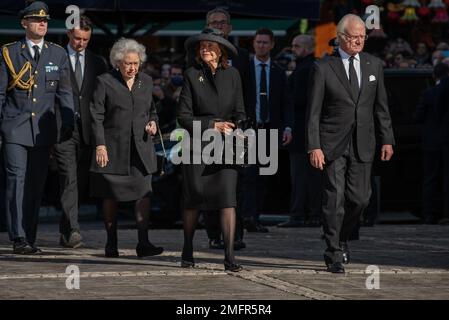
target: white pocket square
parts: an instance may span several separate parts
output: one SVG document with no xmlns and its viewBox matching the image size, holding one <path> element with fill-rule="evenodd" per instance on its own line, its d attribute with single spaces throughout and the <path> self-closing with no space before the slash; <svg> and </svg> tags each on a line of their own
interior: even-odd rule
<svg viewBox="0 0 449 320">
<path fill-rule="evenodd" d="M 370 83 L 371 81 L 375 81 L 376 79 L 377 78 L 373 75 L 370 75 L 369 78 Z"/>
</svg>

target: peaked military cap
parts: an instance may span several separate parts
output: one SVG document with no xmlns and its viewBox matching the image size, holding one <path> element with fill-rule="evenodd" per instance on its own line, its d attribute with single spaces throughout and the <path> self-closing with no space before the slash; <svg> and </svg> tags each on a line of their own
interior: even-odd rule
<svg viewBox="0 0 449 320">
<path fill-rule="evenodd" d="M 48 20 L 50 20 L 49 10 L 47 4 L 41 1 L 34 1 L 21 11 L 19 15 L 20 18 L 23 19 L 34 17 L 39 18 L 44 18 Z"/>
</svg>

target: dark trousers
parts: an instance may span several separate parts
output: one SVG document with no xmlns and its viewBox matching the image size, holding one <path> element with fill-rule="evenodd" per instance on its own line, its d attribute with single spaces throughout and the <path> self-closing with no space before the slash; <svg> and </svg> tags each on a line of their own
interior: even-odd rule
<svg viewBox="0 0 449 320">
<path fill-rule="evenodd" d="M 309 218 L 319 218 L 321 214 L 322 172 L 311 165 L 308 154 L 294 151 L 289 152 L 290 160 L 291 184 L 291 203 L 290 208 L 291 216 L 291 220 L 299 220 Z"/>
<path fill-rule="evenodd" d="M 259 175 L 259 165 L 255 164 L 248 167 L 244 168 L 243 177 L 243 185 L 244 193 L 242 206 L 244 218 L 251 218 L 255 220 L 255 221 L 259 221 L 260 212 L 264 209 L 264 199 L 266 199 L 267 187 L 269 180 L 270 176 Z"/>
<path fill-rule="evenodd" d="M 441 177 L 443 174 L 443 150 L 424 150 L 423 153 L 423 218 L 432 219 L 437 219 L 438 215 L 441 211 L 441 183 Z"/>
<path fill-rule="evenodd" d="M 35 244 L 40 206 L 48 169 L 49 151 L 49 147 L 28 147 L 16 144 L 5 143 L 3 147 L 3 152 L 6 175 L 6 188 L 5 201 L 7 222 L 10 240 L 16 241 L 24 237 L 31 245 Z"/>
<path fill-rule="evenodd" d="M 443 191 L 443 202 L 444 200 L 443 206 L 444 204 L 443 218 L 449 219 L 449 145 L 445 145 L 444 147 L 443 145 L 443 165 L 444 169 L 443 172 L 443 186 L 444 184 Z"/>
<path fill-rule="evenodd" d="M 371 174 L 372 162 L 359 162 L 351 142 L 348 147 L 344 154 L 335 160 L 327 162 L 324 168 L 323 183 L 323 202 L 322 206 L 323 216 L 323 229 L 327 248 L 324 254 L 334 262 L 342 262 L 342 256 L 341 243 L 348 241 L 354 229 L 357 225 L 363 211 L 368 205 L 371 193 Z"/>
<path fill-rule="evenodd" d="M 0 139 L 0 232 L 8 230 L 7 229 L 6 219 L 5 202 L 6 184 L 6 180 L 4 164 L 2 153 L 2 143 Z"/>
<path fill-rule="evenodd" d="M 78 212 L 80 199 L 82 195 L 87 195 L 89 188 L 89 167 L 92 155 L 92 148 L 84 143 L 80 135 L 81 131 L 81 127 L 78 122 L 70 139 L 54 146 L 54 155 L 57 163 L 60 189 L 60 200 L 63 213 L 61 217 L 59 230 L 61 234 L 69 236 L 71 231 L 80 229 L 78 221 Z"/>
</svg>

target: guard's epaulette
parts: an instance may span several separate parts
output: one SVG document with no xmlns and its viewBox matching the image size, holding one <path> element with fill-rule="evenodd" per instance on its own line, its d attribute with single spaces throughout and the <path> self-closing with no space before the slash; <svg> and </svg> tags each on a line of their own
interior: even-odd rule
<svg viewBox="0 0 449 320">
<path fill-rule="evenodd" d="M 2 45 L 2 48 L 8 46 L 12 45 L 18 42 L 16 41 L 13 42 L 5 44 Z"/>
<path fill-rule="evenodd" d="M 47 42 L 51 45 L 53 45 L 58 47 L 64 50 L 65 50 L 63 47 L 58 44 L 51 42 Z"/>
</svg>

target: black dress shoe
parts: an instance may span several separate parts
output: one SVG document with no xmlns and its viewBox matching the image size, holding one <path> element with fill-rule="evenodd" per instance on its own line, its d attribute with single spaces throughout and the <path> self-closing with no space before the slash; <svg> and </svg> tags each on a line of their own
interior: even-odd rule
<svg viewBox="0 0 449 320">
<path fill-rule="evenodd" d="M 142 257 L 159 255 L 165 250 L 161 247 L 157 247 L 152 244 L 148 242 L 149 243 L 141 244 L 139 243 L 136 248 L 136 253 L 138 257 Z"/>
<path fill-rule="evenodd" d="M 238 250 L 246 248 L 246 243 L 241 240 L 238 240 L 234 241 L 234 250 L 238 251 Z"/>
<path fill-rule="evenodd" d="M 327 266 L 327 272 L 336 273 L 345 273 L 345 270 L 343 264 L 340 262 L 336 262 L 331 264 Z"/>
<path fill-rule="evenodd" d="M 29 244 L 27 241 L 23 240 L 18 240 L 20 241 L 15 241 L 13 245 L 13 253 L 16 254 L 26 255 L 39 253 L 39 250 L 41 253 L 41 250 Z"/>
<path fill-rule="evenodd" d="M 210 239 L 209 242 L 209 248 L 212 249 L 224 249 L 224 244 L 222 240 L 218 239 Z"/>
<path fill-rule="evenodd" d="M 241 265 L 234 262 L 230 262 L 226 260 L 224 260 L 224 265 L 225 271 L 238 272 L 242 271 L 243 269 Z"/>
<path fill-rule="evenodd" d="M 324 259 L 326 267 L 328 267 L 333 264 L 333 262 L 331 258 L 325 255 L 324 254 Z"/>
<path fill-rule="evenodd" d="M 344 264 L 349 264 L 350 262 L 350 252 L 347 243 L 343 243 L 341 244 L 342 252 L 342 259 Z"/>
<path fill-rule="evenodd" d="M 247 219 L 244 224 L 245 228 L 248 232 L 267 233 L 269 232 L 269 230 L 258 222 L 253 219 Z"/>
<path fill-rule="evenodd" d="M 115 258 L 119 257 L 119 252 L 117 246 L 112 246 L 106 245 L 105 250 L 105 257 L 111 258 Z"/>
</svg>

